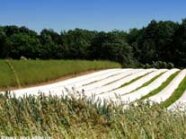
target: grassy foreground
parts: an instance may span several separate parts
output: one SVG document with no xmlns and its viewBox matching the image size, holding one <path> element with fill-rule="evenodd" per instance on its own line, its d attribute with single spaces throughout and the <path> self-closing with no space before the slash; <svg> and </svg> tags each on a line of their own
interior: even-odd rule
<svg viewBox="0 0 186 139">
<path fill-rule="evenodd" d="M 45 61 L 39 60 L 0 60 L 0 88 L 3 89 L 7 89 L 10 87 L 20 87 L 44 82 L 52 80 L 68 75 L 75 75 L 75 74 L 87 71 L 103 69 L 112 68 L 117 68 L 122 66 L 118 63 L 106 61 L 95 61 L 75 60 L 49 60 Z"/>
<path fill-rule="evenodd" d="M 140 104 L 136 107 L 132 106 L 128 109 L 124 111 L 122 106 L 108 105 L 99 105 L 95 104 L 92 100 L 88 100 L 84 98 L 77 99 L 72 96 L 68 98 L 49 96 L 51 97 L 46 97 L 42 95 L 36 98 L 31 96 L 23 98 L 11 98 L 8 93 L 7 95 L 0 95 L 0 136 L 49 136 L 55 138 L 63 138 L 67 139 L 72 138 L 85 139 L 83 138 L 96 139 L 98 138 L 103 139 L 113 138 L 134 139 L 180 139 L 186 137 L 186 125 L 185 127 L 186 119 L 186 115 L 180 112 L 171 113 L 167 111 L 158 105 L 151 107 L 147 104 Z"/>
</svg>

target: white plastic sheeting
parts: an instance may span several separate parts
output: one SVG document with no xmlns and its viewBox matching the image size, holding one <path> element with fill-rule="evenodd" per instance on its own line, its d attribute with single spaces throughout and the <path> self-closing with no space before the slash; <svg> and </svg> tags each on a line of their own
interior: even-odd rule
<svg viewBox="0 0 186 139">
<path fill-rule="evenodd" d="M 64 87 L 69 86 L 67 85 L 72 84 L 77 82 L 81 82 L 85 80 L 99 76 L 102 76 L 106 74 L 107 75 L 111 73 L 112 74 L 117 72 L 121 72 L 121 69 L 107 69 L 109 70 L 104 70 L 93 73 L 86 75 L 84 75 L 77 77 L 65 80 L 66 81 L 62 81 L 50 84 L 39 86 L 27 88 L 20 89 L 16 90 L 12 90 L 11 93 L 15 95 L 16 97 L 20 97 L 24 95 L 38 95 L 40 91 L 41 92 L 47 95 L 47 94 L 51 93 L 52 95 L 52 93 L 61 95 L 62 94 L 62 90 L 64 90 Z M 54 92 L 55 91 L 57 92 Z"/>
<path fill-rule="evenodd" d="M 104 93 L 97 96 L 95 96 L 100 98 L 98 99 L 110 99 L 115 100 L 116 98 L 116 96 L 120 96 L 130 92 L 136 89 L 141 86 L 145 83 L 147 82 L 162 72 L 167 71 L 165 70 L 158 70 L 154 69 L 150 69 L 148 70 L 144 70 L 145 72 L 143 73 L 145 76 L 130 84 L 126 86 L 119 88 L 116 90 L 109 92 Z M 150 74 L 147 74 L 148 73 Z M 148 75 L 145 75 L 146 74 Z"/>
<path fill-rule="evenodd" d="M 186 90 L 181 97 L 174 103 L 168 107 L 168 110 L 179 110 L 183 111 L 184 110 L 185 112 L 186 108 Z"/>
<path fill-rule="evenodd" d="M 160 102 L 164 101 L 170 97 L 178 87 L 182 80 L 185 78 L 186 74 L 186 70 L 182 70 L 170 83 L 168 86 L 167 86 L 161 91 L 157 94 L 147 99 L 149 100 L 156 103 L 162 103 Z"/>
<path fill-rule="evenodd" d="M 69 95 L 78 91 L 79 93 L 77 97 L 85 96 L 90 97 L 94 96 L 96 100 L 100 99 L 103 103 L 104 100 L 111 100 L 117 102 L 118 100 L 116 96 L 120 97 L 119 101 L 124 102 L 131 102 L 135 101 L 148 94 L 162 85 L 172 74 L 176 73 L 180 69 L 172 69 L 170 70 L 164 69 L 109 69 L 107 70 L 103 70 L 85 75 L 50 84 L 39 86 L 14 90 L 11 91 L 11 94 L 13 94 L 17 97 L 22 97 L 25 95 L 34 95 L 36 96 L 42 93 L 46 95 L 55 95 L 59 96 L 64 95 Z M 168 99 L 174 92 L 178 87 L 181 82 L 186 76 L 186 68 L 185 70 L 181 70 L 179 74 L 163 89 L 157 94 L 147 99 L 153 102 L 160 103 Z M 184 93 L 175 103 L 168 107 L 168 109 L 173 110 L 177 109 L 177 106 L 183 106 L 184 102 L 186 105 L 186 90 Z M 155 77 L 161 74 L 163 74 L 146 86 L 142 85 Z M 145 76 L 125 86 L 121 87 L 122 85 L 131 81 L 141 76 Z M 184 108 L 180 107 L 178 108 Z"/>
<path fill-rule="evenodd" d="M 169 70 L 164 73 L 159 77 L 147 86 L 145 86 L 138 90 L 133 92 L 133 93 L 127 95 L 121 96 L 121 100 L 125 103 L 136 101 L 138 99 L 139 99 L 148 94 L 152 91 L 156 89 L 161 86 L 163 82 L 164 82 L 173 74 L 178 71 L 180 70 L 177 69 L 171 69 L 173 70 Z"/>
</svg>

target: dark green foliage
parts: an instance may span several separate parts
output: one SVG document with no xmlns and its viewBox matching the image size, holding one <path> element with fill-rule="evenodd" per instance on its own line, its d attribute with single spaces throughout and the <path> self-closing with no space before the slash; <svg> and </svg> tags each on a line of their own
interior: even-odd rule
<svg viewBox="0 0 186 139">
<path fill-rule="evenodd" d="M 150 63 L 150 65 L 152 61 L 160 61 L 173 62 L 173 58 L 172 56 L 176 48 L 177 47 L 173 46 L 173 41 L 175 33 L 179 26 L 178 24 L 170 21 L 161 22 L 163 21 L 157 22 L 153 20 L 147 27 L 142 29 L 139 34 L 137 31 L 134 30 L 130 33 L 134 34 L 133 37 L 136 34 L 138 34 L 135 40 L 134 38 L 133 40 L 134 41 L 129 43 L 132 45 L 134 45 L 136 52 L 135 57 L 142 63 Z"/>
<path fill-rule="evenodd" d="M 149 69 L 147 68 L 153 68 L 162 69 L 163 68 L 170 69 L 174 68 L 174 64 L 170 62 L 166 63 L 167 62 L 158 61 L 154 62 L 153 60 L 152 64 L 148 64 L 148 63 L 144 65 L 143 64 L 143 68 Z"/>
<path fill-rule="evenodd" d="M 39 39 L 35 36 L 30 36 L 29 34 L 21 33 L 16 33 L 18 34 L 14 34 L 9 37 L 9 42 L 10 40 L 9 46 L 10 44 L 9 49 L 10 49 L 9 56 L 11 56 L 11 58 L 19 59 L 22 55 L 23 56 L 30 58 L 33 58 L 38 57 L 38 51 L 40 44 Z"/>
<path fill-rule="evenodd" d="M 119 32 L 111 32 L 109 33 L 101 32 L 97 34 L 93 40 L 90 48 L 90 52 L 93 59 L 107 59 L 117 61 L 127 66 L 131 64 L 133 59 L 132 48 L 133 47 L 129 46 L 125 39 L 125 36 L 122 35 L 125 33 Z"/>
<path fill-rule="evenodd" d="M 43 29 L 39 35 L 37 33 L 25 27 L 9 26 L 0 26 L 0 58 L 11 58 L 18 59 L 22 56 L 33 59 L 39 58 L 42 59 L 89 59 L 110 60 L 119 62 L 125 67 L 155 67 L 159 68 L 186 67 L 186 18 L 181 23 L 177 23 L 170 21 L 158 21 L 152 20 L 148 25 L 148 26 L 141 29 L 132 29 L 128 32 L 119 31 L 105 32 L 101 32 L 78 29 L 70 30 L 66 32 L 65 31 L 60 34 L 56 32 L 51 29 Z M 163 62 L 156 62 L 161 61 Z"/>
<path fill-rule="evenodd" d="M 61 35 L 63 42 L 63 46 L 64 58 L 77 59 L 89 59 L 90 57 L 89 53 L 89 49 L 91 46 L 91 42 L 93 38 L 94 38 L 97 33 L 97 32 L 85 30 L 80 29 L 76 29 L 74 30 L 70 30 L 67 32 L 62 32 Z"/>
<path fill-rule="evenodd" d="M 63 54 L 62 56 L 62 39 L 59 34 L 50 29 L 43 29 L 41 32 L 39 37 L 41 45 L 38 52 L 39 53 L 38 58 L 45 59 L 58 59 L 62 58 Z"/>
<path fill-rule="evenodd" d="M 176 49 L 173 49 L 174 53 L 173 58 L 174 56 L 174 62 L 179 66 L 185 67 L 186 65 L 186 19 L 184 19 L 178 29 L 175 33 L 175 36 L 173 42 L 174 42 L 173 45 L 174 45 Z"/>
</svg>

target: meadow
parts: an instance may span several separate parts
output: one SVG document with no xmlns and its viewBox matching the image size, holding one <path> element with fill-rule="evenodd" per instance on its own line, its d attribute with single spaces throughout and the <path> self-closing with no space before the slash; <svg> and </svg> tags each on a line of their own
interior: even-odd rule
<svg viewBox="0 0 186 139">
<path fill-rule="evenodd" d="M 122 66 L 119 64 L 114 62 L 106 61 L 97 61 L 77 60 L 0 60 L 0 89 L 9 89 L 13 87 L 15 88 L 19 88 L 32 85 L 36 85 L 36 84 L 45 82 L 58 79 L 61 77 L 64 77 L 70 75 L 71 77 L 83 72 L 92 71 L 110 68 L 119 68 Z"/>
</svg>

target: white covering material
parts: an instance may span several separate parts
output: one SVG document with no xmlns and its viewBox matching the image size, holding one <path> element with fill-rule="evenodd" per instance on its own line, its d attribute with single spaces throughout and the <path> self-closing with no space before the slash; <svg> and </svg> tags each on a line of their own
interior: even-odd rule
<svg viewBox="0 0 186 139">
<path fill-rule="evenodd" d="M 181 97 L 174 103 L 167 108 L 170 110 L 179 110 L 183 111 L 184 110 L 185 112 L 186 108 L 186 89 L 185 91 Z"/>
<path fill-rule="evenodd" d="M 163 101 L 167 100 L 174 92 L 178 87 L 182 80 L 185 78 L 186 74 L 186 70 L 182 70 L 170 83 L 168 86 L 167 86 L 161 91 L 157 94 L 149 98 L 148 99 L 153 102 L 157 103 L 161 103 Z"/>
<path fill-rule="evenodd" d="M 67 80 L 54 83 L 46 85 L 39 86 L 27 88 L 20 89 L 16 90 L 12 90 L 11 93 L 15 95 L 16 97 L 20 97 L 27 94 L 28 95 L 36 95 L 40 94 L 37 92 L 41 92 L 46 94 L 47 95 L 48 93 L 52 93 L 62 95 L 62 90 L 64 90 L 64 87 L 69 86 L 67 85 L 73 84 L 77 82 L 83 82 L 85 80 L 96 77 L 105 75 L 105 73 L 107 77 L 111 72 L 111 74 L 119 72 L 121 72 L 121 69 L 107 69 L 109 70 L 104 70 L 93 73 L 86 75 L 84 75 L 70 79 L 67 79 Z"/>
<path fill-rule="evenodd" d="M 116 99 L 116 95 L 117 96 L 123 95 L 132 91 L 143 85 L 146 81 L 147 82 L 162 72 L 167 71 L 165 70 L 161 70 L 151 69 L 147 69 L 149 70 L 144 70 L 143 74 L 141 76 L 146 74 L 149 73 L 151 74 L 149 74 L 126 86 L 119 88 L 116 90 L 109 92 L 104 93 L 97 96 L 95 97 L 98 97 L 100 99 L 109 99 L 114 100 Z M 151 72 L 153 73 L 150 73 Z"/>
<path fill-rule="evenodd" d="M 148 94 L 152 91 L 156 89 L 161 86 L 161 84 L 167 80 L 171 75 L 180 70 L 176 69 L 171 69 L 173 70 L 168 70 L 168 71 L 164 73 L 159 77 L 147 86 L 145 86 L 138 90 L 132 93 L 121 97 L 121 99 L 124 103 L 136 101 L 138 99 L 139 99 L 144 96 Z"/>
</svg>

